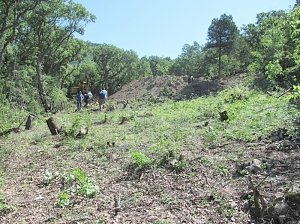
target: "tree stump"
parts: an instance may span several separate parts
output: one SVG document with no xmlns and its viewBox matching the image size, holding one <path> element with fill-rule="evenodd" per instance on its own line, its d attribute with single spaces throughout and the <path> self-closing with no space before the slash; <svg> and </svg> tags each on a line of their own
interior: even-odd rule
<svg viewBox="0 0 300 224">
<path fill-rule="evenodd" d="M 227 120 L 228 120 L 229 117 L 228 116 L 227 111 L 221 111 L 223 112 L 219 112 L 221 122 L 222 121 L 223 122 Z"/>
<path fill-rule="evenodd" d="M 49 117 L 51 118 L 47 119 L 47 122 L 46 120 L 49 129 L 52 135 L 57 135 L 59 134 L 61 130 L 60 130 L 55 122 L 53 117 Z"/>
<path fill-rule="evenodd" d="M 34 118 L 34 116 L 30 114 L 27 118 L 26 122 L 25 127 L 26 130 L 30 130 L 32 126 L 32 122 Z"/>
</svg>

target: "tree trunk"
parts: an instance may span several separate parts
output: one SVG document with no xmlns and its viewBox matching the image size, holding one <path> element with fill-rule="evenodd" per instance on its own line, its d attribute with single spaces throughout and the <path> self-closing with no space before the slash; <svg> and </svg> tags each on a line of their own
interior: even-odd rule
<svg viewBox="0 0 300 224">
<path fill-rule="evenodd" d="M 43 107 L 44 107 L 45 111 L 46 112 L 50 111 L 50 108 L 47 102 L 46 98 L 42 81 L 41 74 L 42 73 L 41 68 L 42 64 L 40 59 L 39 58 L 36 66 L 36 73 L 37 85 L 39 97 Z"/>
<path fill-rule="evenodd" d="M 59 134 L 61 130 L 60 130 L 55 122 L 53 117 L 49 117 L 51 118 L 47 119 L 47 122 L 46 120 L 49 129 L 52 135 L 57 135 Z"/>
<path fill-rule="evenodd" d="M 220 78 L 221 72 L 221 47 L 219 47 L 218 54 L 218 74 Z"/>
</svg>

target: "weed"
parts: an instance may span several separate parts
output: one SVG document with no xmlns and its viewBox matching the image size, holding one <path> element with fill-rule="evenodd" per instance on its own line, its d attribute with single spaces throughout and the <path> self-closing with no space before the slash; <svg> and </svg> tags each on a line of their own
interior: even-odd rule
<svg viewBox="0 0 300 224">
<path fill-rule="evenodd" d="M 119 120 L 120 120 L 120 123 L 118 124 L 122 124 L 129 121 L 134 120 L 135 116 L 136 115 L 130 114 L 124 114 L 126 115 L 122 115 Z"/>
<path fill-rule="evenodd" d="M 15 209 L 14 208 L 14 207 L 7 204 L 7 203 L 3 195 L 0 195 L 0 215 L 3 214 L 7 213 Z"/>
<path fill-rule="evenodd" d="M 63 176 L 64 182 L 68 185 L 76 184 L 75 185 L 77 194 L 87 198 L 91 198 L 95 197 L 95 196 L 99 190 L 99 187 L 95 184 L 89 179 L 84 171 L 79 168 L 74 168 L 76 169 L 73 169 L 64 175 Z"/>
<path fill-rule="evenodd" d="M 184 159 L 180 159 L 180 157 L 177 162 L 173 165 L 173 169 L 177 172 L 181 172 L 185 170 L 188 166 L 189 164 L 188 160 Z"/>
<path fill-rule="evenodd" d="M 171 196 L 171 195 L 165 193 L 161 193 L 159 199 L 160 197 L 160 202 L 163 204 L 172 204 L 176 203 L 176 199 Z"/>
<path fill-rule="evenodd" d="M 62 122 L 62 126 L 63 134 L 68 137 L 76 137 L 81 127 L 86 127 L 88 130 L 88 128 L 91 124 L 91 116 L 90 114 L 85 112 L 83 115 L 76 115 L 75 117 L 71 117 L 69 120 L 64 117 L 61 122 Z"/>
<path fill-rule="evenodd" d="M 77 188 L 77 192 L 78 194 L 87 198 L 91 198 L 94 197 L 99 190 L 99 187 L 93 183 L 91 181 L 87 176 L 86 173 L 79 168 L 76 168 L 70 171 L 70 176 L 73 180 L 78 182 Z"/>
<path fill-rule="evenodd" d="M 189 164 L 188 160 L 184 159 L 184 156 L 181 154 L 178 156 L 175 150 L 170 150 L 163 154 L 162 158 L 158 163 L 159 166 L 167 169 L 174 170 L 177 172 L 181 172 L 185 170 Z"/>
<path fill-rule="evenodd" d="M 202 164 L 208 165 L 212 165 L 213 163 L 209 158 L 205 156 L 201 156 L 199 159 L 199 162 Z"/>
<path fill-rule="evenodd" d="M 234 210 L 229 203 L 226 198 L 225 198 L 220 194 L 216 192 L 212 192 L 209 197 L 208 196 L 207 202 L 212 202 L 217 206 L 216 209 L 219 214 L 223 214 L 224 215 L 228 218 L 232 217 L 234 214 Z"/>
<path fill-rule="evenodd" d="M 95 197 L 95 196 L 99 190 L 99 187 L 93 183 L 92 183 L 89 181 L 85 182 L 83 182 L 79 185 L 77 190 L 78 194 L 79 194 L 87 198 L 91 198 Z"/>
<path fill-rule="evenodd" d="M 133 206 L 133 204 L 137 202 L 142 198 L 144 194 L 141 192 L 134 192 L 136 193 L 132 193 L 129 197 L 125 199 L 122 203 L 125 207 L 128 206 L 128 207 Z"/>
<path fill-rule="evenodd" d="M 148 156 L 143 153 L 139 151 L 133 150 L 135 151 L 131 151 L 131 158 L 134 166 L 140 170 L 144 170 L 148 168 L 153 164 L 153 160 L 148 157 Z"/>
<path fill-rule="evenodd" d="M 99 218 L 101 219 L 96 220 L 94 224 L 106 224 L 107 223 L 105 219 L 103 218 Z"/>
<path fill-rule="evenodd" d="M 46 170 L 43 176 L 43 182 L 45 185 L 49 185 L 51 181 L 52 181 L 54 180 L 56 176 L 51 172 L 47 170 Z"/>
<path fill-rule="evenodd" d="M 55 205 L 58 207 L 63 208 L 71 205 L 71 200 L 68 192 L 65 191 L 59 194 L 58 195 L 58 200 Z"/>
<path fill-rule="evenodd" d="M 220 162 L 216 164 L 214 168 L 215 172 L 218 174 L 223 175 L 227 175 L 229 173 L 229 169 L 228 168 L 223 162 Z"/>
</svg>

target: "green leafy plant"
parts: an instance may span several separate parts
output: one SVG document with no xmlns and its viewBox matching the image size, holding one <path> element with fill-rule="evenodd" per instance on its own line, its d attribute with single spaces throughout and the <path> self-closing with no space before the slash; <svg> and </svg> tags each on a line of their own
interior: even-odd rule
<svg viewBox="0 0 300 224">
<path fill-rule="evenodd" d="M 161 193 L 159 199 L 160 197 L 160 202 L 163 204 L 174 204 L 176 202 L 175 198 L 170 195 L 165 193 Z"/>
<path fill-rule="evenodd" d="M 184 159 L 184 157 L 182 154 L 178 155 L 172 150 L 167 151 L 169 152 L 164 153 L 164 154 L 158 164 L 160 166 L 171 170 L 175 170 L 177 172 L 181 172 L 185 170 L 188 166 L 189 164 L 188 160 Z"/>
<path fill-rule="evenodd" d="M 231 206 L 226 198 L 222 195 L 217 192 L 213 191 L 209 196 L 207 199 L 207 202 L 212 202 L 215 206 L 216 204 L 216 209 L 219 214 L 222 214 L 226 216 L 227 217 L 232 217 L 234 213 L 234 209 Z"/>
<path fill-rule="evenodd" d="M 12 206 L 8 205 L 5 199 L 1 194 L 0 196 L 0 215 L 3 214 L 7 213 L 13 210 L 15 208 Z"/>
<path fill-rule="evenodd" d="M 46 185 L 51 184 L 49 183 L 55 179 L 55 175 L 51 172 L 48 170 L 46 170 L 43 176 L 43 183 Z"/>
<path fill-rule="evenodd" d="M 79 168 L 78 168 L 71 170 L 70 175 L 73 180 L 78 182 L 77 191 L 78 194 L 87 198 L 91 198 L 95 196 L 99 190 L 99 187 L 95 184 L 87 177 L 86 173 Z"/>
<path fill-rule="evenodd" d="M 153 164 L 153 160 L 148 157 L 148 156 L 143 153 L 139 151 L 133 150 L 135 151 L 131 151 L 131 159 L 133 163 L 134 166 L 140 170 L 144 170 L 148 168 Z"/>
<path fill-rule="evenodd" d="M 227 175 L 229 173 L 229 169 L 228 168 L 223 162 L 220 162 L 216 164 L 214 168 L 215 168 L 215 172 L 218 174 L 223 175 Z"/>
<path fill-rule="evenodd" d="M 67 186 L 75 185 L 76 189 L 76 194 L 80 195 L 87 198 L 93 198 L 98 193 L 99 189 L 98 185 L 97 185 L 90 180 L 87 175 L 83 170 L 79 168 L 76 168 L 69 171 L 69 172 L 64 175 L 63 174 L 63 179 Z"/>
<path fill-rule="evenodd" d="M 70 196 L 68 192 L 65 191 L 59 194 L 58 195 L 58 200 L 55 205 L 58 207 L 63 208 L 71 205 L 71 201 Z"/>
</svg>

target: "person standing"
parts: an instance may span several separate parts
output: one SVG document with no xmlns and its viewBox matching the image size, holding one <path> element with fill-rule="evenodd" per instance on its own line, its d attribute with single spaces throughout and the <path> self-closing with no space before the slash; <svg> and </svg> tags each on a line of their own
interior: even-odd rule
<svg viewBox="0 0 300 224">
<path fill-rule="evenodd" d="M 90 90 L 89 92 L 88 90 L 88 93 L 84 94 L 84 100 L 85 104 L 84 107 L 87 107 L 90 102 L 91 104 L 92 98 L 93 100 L 93 95 Z"/>
<path fill-rule="evenodd" d="M 77 111 L 81 111 L 82 107 L 82 103 L 84 99 L 84 97 L 81 91 L 78 91 L 77 96 L 76 94 L 77 107 Z"/>
<path fill-rule="evenodd" d="M 104 105 L 106 100 L 108 96 L 108 94 L 107 90 L 103 89 L 100 89 L 99 93 L 99 97 L 98 101 L 99 105 L 99 109 L 101 112 L 103 105 Z"/>
</svg>

